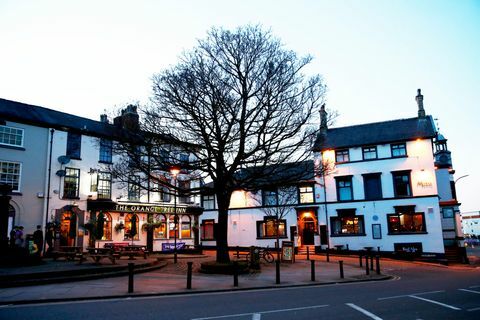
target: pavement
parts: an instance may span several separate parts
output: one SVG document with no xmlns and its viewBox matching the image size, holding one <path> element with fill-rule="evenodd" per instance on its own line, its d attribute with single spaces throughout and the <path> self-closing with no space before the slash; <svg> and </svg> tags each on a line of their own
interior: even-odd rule
<svg viewBox="0 0 480 320">
<path fill-rule="evenodd" d="M 121 259 L 115 267 L 118 268 L 116 276 L 111 276 L 111 270 L 107 273 L 110 277 L 99 276 L 102 272 L 102 268 L 112 268 L 106 261 L 103 265 L 87 264 L 78 265 L 74 262 L 60 261 L 46 261 L 44 265 L 37 266 L 14 268 L 0 268 L 0 276 L 13 278 L 27 275 L 35 275 L 40 279 L 42 274 L 55 273 L 62 274 L 81 269 L 89 271 L 83 271 L 87 276 L 80 281 L 76 278 L 72 277 L 69 282 L 29 285 L 4 288 L 0 288 L 0 305 L 68 301 L 96 299 L 118 298 L 128 296 L 140 296 L 195 293 L 218 291 L 245 290 L 264 288 L 317 285 L 348 282 L 385 280 L 393 277 L 382 274 L 378 275 L 373 271 L 366 275 L 365 267 L 359 268 L 358 258 L 350 257 L 330 256 L 330 262 L 326 262 L 326 256 L 311 255 L 311 259 L 315 261 L 315 281 L 311 281 L 311 261 L 307 260 L 305 255 L 297 255 L 296 263 L 282 262 L 280 269 L 280 284 L 276 284 L 275 264 L 261 261 L 261 270 L 239 276 L 238 287 L 234 287 L 233 275 L 204 274 L 199 272 L 201 262 L 215 260 L 214 252 L 207 252 L 202 255 L 179 255 L 177 264 L 173 264 L 173 257 L 163 255 L 145 260 L 137 258 L 134 262 L 138 271 L 143 271 L 134 275 L 134 293 L 128 293 L 128 274 L 125 270 L 127 263 L 132 261 Z M 193 262 L 192 283 L 192 289 L 187 289 L 187 262 Z M 344 278 L 340 278 L 339 260 L 344 260 Z"/>
</svg>

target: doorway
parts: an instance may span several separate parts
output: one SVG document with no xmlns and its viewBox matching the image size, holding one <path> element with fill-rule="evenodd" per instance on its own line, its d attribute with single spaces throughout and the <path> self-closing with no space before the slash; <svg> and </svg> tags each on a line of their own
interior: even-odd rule
<svg viewBox="0 0 480 320">
<path fill-rule="evenodd" d="M 317 220 L 314 212 L 310 211 L 304 211 L 298 213 L 298 226 L 299 232 L 298 232 L 300 239 L 300 246 L 309 245 L 315 245 L 315 235 L 318 234 Z"/>
</svg>

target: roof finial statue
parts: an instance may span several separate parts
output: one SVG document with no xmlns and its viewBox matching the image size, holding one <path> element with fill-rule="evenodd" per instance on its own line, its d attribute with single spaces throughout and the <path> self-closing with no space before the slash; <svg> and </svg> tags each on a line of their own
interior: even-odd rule
<svg viewBox="0 0 480 320">
<path fill-rule="evenodd" d="M 425 111 L 423 105 L 423 96 L 421 93 L 421 89 L 418 89 L 416 99 L 418 107 L 418 117 L 425 117 Z"/>
<path fill-rule="evenodd" d="M 320 126 L 320 133 L 322 134 L 326 134 L 328 128 L 327 125 L 327 113 L 325 110 L 325 105 L 324 103 L 321 107 L 320 112 L 320 121 L 321 119 Z"/>
</svg>

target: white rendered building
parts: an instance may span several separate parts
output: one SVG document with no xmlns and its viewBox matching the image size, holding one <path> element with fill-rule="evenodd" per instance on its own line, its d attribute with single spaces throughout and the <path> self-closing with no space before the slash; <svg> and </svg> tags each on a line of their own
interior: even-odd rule
<svg viewBox="0 0 480 320">
<path fill-rule="evenodd" d="M 315 157 L 310 166 L 304 166 L 308 171 L 298 184 L 282 188 L 272 188 L 265 184 L 256 192 L 236 191 L 232 196 L 229 215 L 228 243 L 230 247 L 240 246 L 245 247 L 249 246 L 274 247 L 276 235 L 273 219 L 275 208 L 285 207 L 281 218 L 279 235 L 284 240 L 292 240 L 297 247 L 315 246 L 316 251 L 328 248 L 355 250 L 374 249 L 387 254 L 438 259 L 445 258 L 445 246 L 458 246 L 457 240 L 463 236 L 456 227 L 455 218 L 458 205 L 451 189 L 453 174 L 451 162 L 442 162 L 443 166 L 438 166 L 443 141 L 437 141 L 437 134 L 432 117 L 425 115 L 422 96 L 419 89 L 417 97 L 418 117 L 337 128 L 326 128 L 326 112 L 322 108 L 322 124 L 314 147 Z M 202 199 L 202 204 L 205 210 L 201 218 L 201 239 L 204 246 L 215 246 L 213 227 L 217 217 L 214 197 L 207 190 Z M 324 176 L 314 175 L 314 167 L 319 167 L 323 163 L 327 169 Z M 452 208 L 451 216 L 444 213 Z"/>
</svg>

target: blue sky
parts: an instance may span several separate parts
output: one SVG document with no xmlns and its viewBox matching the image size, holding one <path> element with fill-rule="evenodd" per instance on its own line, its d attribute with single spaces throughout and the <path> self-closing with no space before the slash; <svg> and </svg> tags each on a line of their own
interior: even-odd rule
<svg viewBox="0 0 480 320">
<path fill-rule="evenodd" d="M 147 102 L 151 92 L 151 78 L 153 74 L 175 63 L 182 51 L 190 49 L 213 26 L 231 28 L 249 23 L 263 25 L 280 38 L 287 47 L 301 54 L 310 54 L 315 58 L 307 72 L 323 74 L 329 89 L 327 99 L 328 107 L 338 110 L 340 116 L 336 125 L 340 126 L 416 116 L 416 88 L 422 88 L 426 112 L 437 118 L 441 132 L 448 138 L 457 176 L 470 175 L 457 183 L 459 201 L 463 202 L 462 211 L 480 210 L 478 191 L 480 148 L 475 144 L 480 137 L 477 124 L 480 118 L 480 1 L 410 1 L 375 1 L 371 0 L 345 1 L 266 1 L 207 1 L 88 1 L 30 1 L 0 0 L 0 97 L 38 105 L 95 119 L 105 110 L 134 101 Z"/>
</svg>

